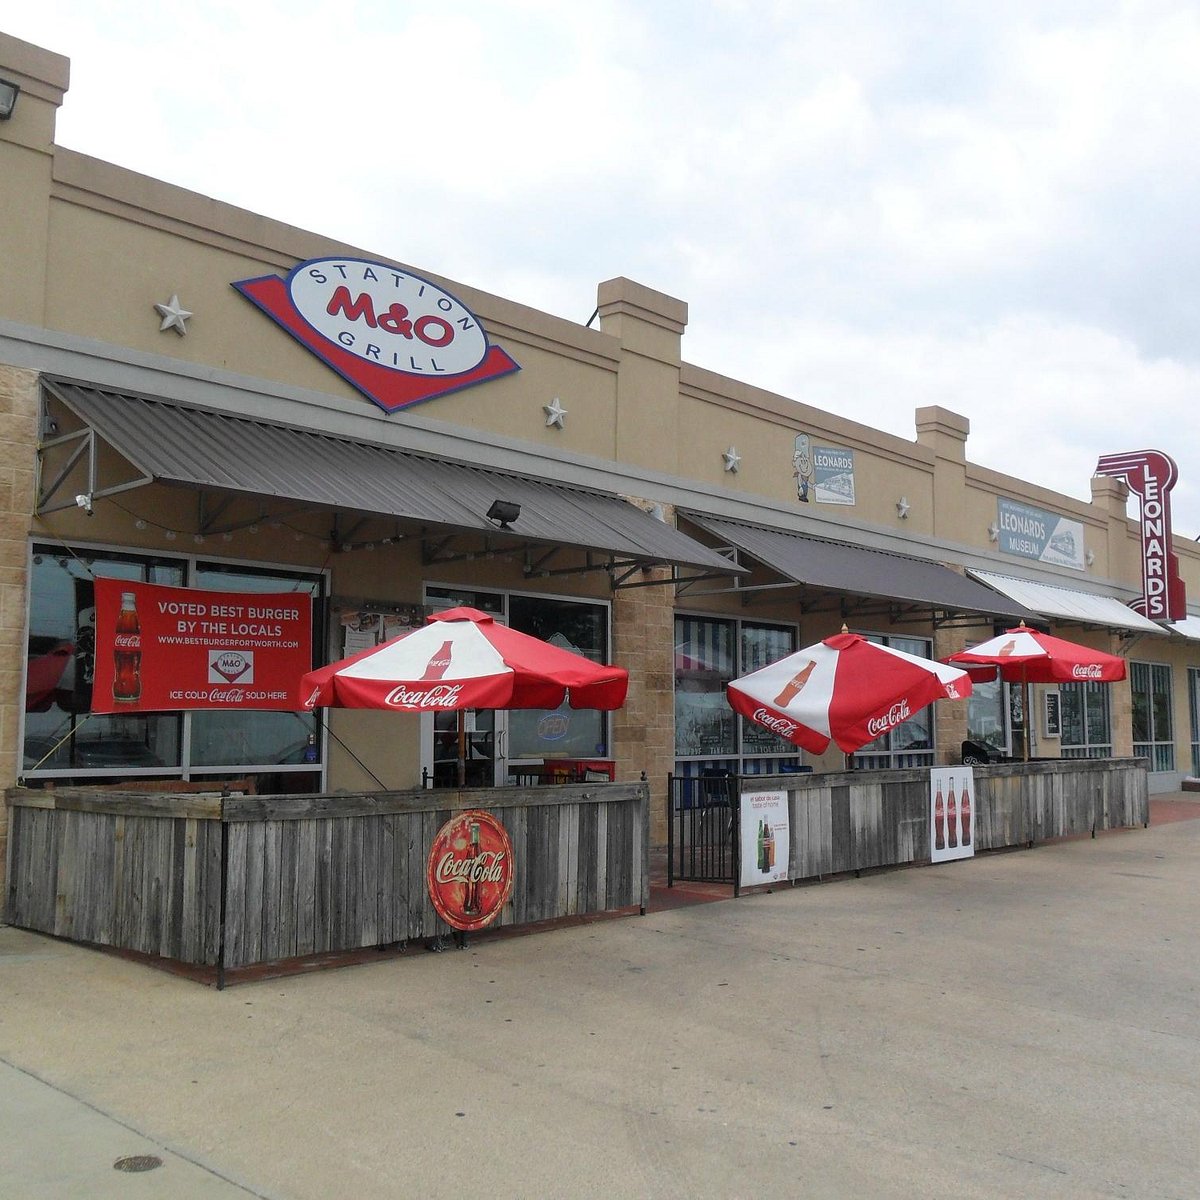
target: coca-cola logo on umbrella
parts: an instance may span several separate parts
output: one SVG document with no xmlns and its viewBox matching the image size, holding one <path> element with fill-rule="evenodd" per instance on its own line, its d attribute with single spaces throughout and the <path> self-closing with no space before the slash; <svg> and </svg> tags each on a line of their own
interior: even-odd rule
<svg viewBox="0 0 1200 1200">
<path fill-rule="evenodd" d="M 481 321 L 468 307 L 441 286 L 406 269 L 375 261 L 341 257 L 309 260 L 298 264 L 285 279 L 270 275 L 233 282 L 232 286 L 361 392 L 388 412 L 521 369 L 503 349 L 491 345 Z"/>
<path fill-rule="evenodd" d="M 513 859 L 511 842 L 505 829 L 493 815 L 483 810 L 467 810 L 456 815 L 439 830 L 432 843 L 427 864 L 427 884 L 432 903 L 439 916 L 452 928 L 467 931 L 480 929 L 491 923 L 502 911 L 511 894 L 513 883 Z"/>
</svg>

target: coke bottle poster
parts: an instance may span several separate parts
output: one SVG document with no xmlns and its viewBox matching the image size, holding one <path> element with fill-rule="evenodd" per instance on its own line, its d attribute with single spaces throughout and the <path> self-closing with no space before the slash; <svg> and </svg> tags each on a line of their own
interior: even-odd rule
<svg viewBox="0 0 1200 1200">
<path fill-rule="evenodd" d="M 746 887 L 785 881 L 788 877 L 790 838 L 786 790 L 741 792 L 740 802 L 740 886 Z"/>
<path fill-rule="evenodd" d="M 972 767 L 957 766 L 946 768 L 933 768 L 930 772 L 930 858 L 933 863 L 972 857 L 975 849 L 977 816 L 973 772 Z"/>
<path fill-rule="evenodd" d="M 95 648 L 91 711 L 95 713 L 151 712 L 190 709 L 301 710 L 304 706 L 299 693 L 300 679 L 312 666 L 312 599 L 307 593 L 220 592 L 100 578 L 94 580 Z"/>
</svg>

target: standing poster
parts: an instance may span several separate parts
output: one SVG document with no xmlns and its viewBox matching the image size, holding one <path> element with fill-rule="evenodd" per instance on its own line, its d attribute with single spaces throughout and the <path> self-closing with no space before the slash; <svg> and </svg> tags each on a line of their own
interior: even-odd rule
<svg viewBox="0 0 1200 1200">
<path fill-rule="evenodd" d="M 933 768 L 930 772 L 930 859 L 935 863 L 974 856 L 976 815 L 975 806 L 975 793 L 972 768 L 964 765 L 947 768 Z"/>
<path fill-rule="evenodd" d="M 312 599 L 307 592 L 261 593 L 221 592 L 100 578 L 94 581 L 95 621 L 95 657 L 91 703 L 93 713 L 126 713 L 192 709 L 301 710 L 305 706 L 298 692 L 302 675 L 312 667 Z"/>
<path fill-rule="evenodd" d="M 744 887 L 786 881 L 788 876 L 790 839 L 786 790 L 742 792 L 740 798 L 740 886 Z"/>
</svg>

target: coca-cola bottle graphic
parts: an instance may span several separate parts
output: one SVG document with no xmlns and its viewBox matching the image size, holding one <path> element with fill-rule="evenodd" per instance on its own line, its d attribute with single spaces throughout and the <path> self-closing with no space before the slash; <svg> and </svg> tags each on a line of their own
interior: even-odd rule
<svg viewBox="0 0 1200 1200">
<path fill-rule="evenodd" d="M 134 703 L 141 698 L 141 660 L 142 656 L 140 623 L 136 608 L 136 600 L 134 592 L 123 592 L 120 609 L 116 621 L 114 639 L 114 663 L 113 700 L 120 703 Z"/>
<path fill-rule="evenodd" d="M 1014 653 L 1015 647 L 1015 639 L 1011 639 L 1001 647 L 997 653 L 997 657 L 1009 657 Z"/>
<path fill-rule="evenodd" d="M 934 807 L 935 849 L 940 850 L 945 849 L 945 804 L 939 780 L 936 793 Z"/>
<path fill-rule="evenodd" d="M 448 639 L 441 646 L 437 652 L 431 657 L 421 678 L 424 681 L 442 679 L 451 663 L 452 642 Z"/>
<path fill-rule="evenodd" d="M 810 660 L 784 687 L 775 699 L 774 703 L 776 707 L 786 708 L 806 684 L 815 666 L 815 661 Z"/>
<path fill-rule="evenodd" d="M 480 867 L 481 848 L 480 841 L 480 827 L 477 821 L 472 821 L 469 826 L 469 860 L 471 868 L 465 892 L 462 912 L 466 915 L 476 915 L 481 908 L 477 873 Z"/>
<path fill-rule="evenodd" d="M 769 872 L 772 868 L 774 864 L 774 836 L 769 823 L 765 823 L 764 830 L 764 872 Z"/>
<path fill-rule="evenodd" d="M 946 816 L 949 849 L 958 848 L 958 813 L 954 781 L 954 777 L 950 777 Z"/>
<path fill-rule="evenodd" d="M 765 827 L 763 819 L 759 819 L 756 845 L 757 857 L 757 867 L 760 872 L 765 872 Z"/>
<path fill-rule="evenodd" d="M 967 781 L 964 782 L 960 800 L 960 809 L 962 828 L 962 834 L 961 843 L 964 848 L 971 845 L 971 804 Z"/>
</svg>

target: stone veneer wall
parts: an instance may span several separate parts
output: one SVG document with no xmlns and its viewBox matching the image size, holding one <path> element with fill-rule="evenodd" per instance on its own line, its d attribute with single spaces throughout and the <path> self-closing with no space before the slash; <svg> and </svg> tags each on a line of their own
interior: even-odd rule
<svg viewBox="0 0 1200 1200">
<path fill-rule="evenodd" d="M 618 780 L 635 781 L 644 771 L 650 786 L 650 842 L 654 847 L 666 844 L 667 775 L 674 769 L 674 589 L 669 568 L 642 571 L 640 581 L 655 581 L 652 585 L 617 589 L 613 602 L 613 661 L 630 670 L 630 685 L 626 705 L 612 715 Z M 674 512 L 666 512 L 668 522 L 674 521 Z"/>
<path fill-rule="evenodd" d="M 944 699 L 935 702 L 935 761 L 938 766 L 952 765 L 961 761 L 961 743 L 967 737 L 969 700 L 952 701 Z M 990 628 L 972 629 L 951 626 L 934 629 L 932 656 L 937 661 L 943 659 L 991 636 Z"/>
<path fill-rule="evenodd" d="M 26 634 L 27 548 L 34 505 L 34 468 L 37 437 L 38 373 L 0 365 L 0 787 L 13 786 L 20 767 L 18 734 L 23 706 L 22 677 Z M 7 811 L 0 805 L 0 892 L 3 888 L 7 845 Z"/>
</svg>

